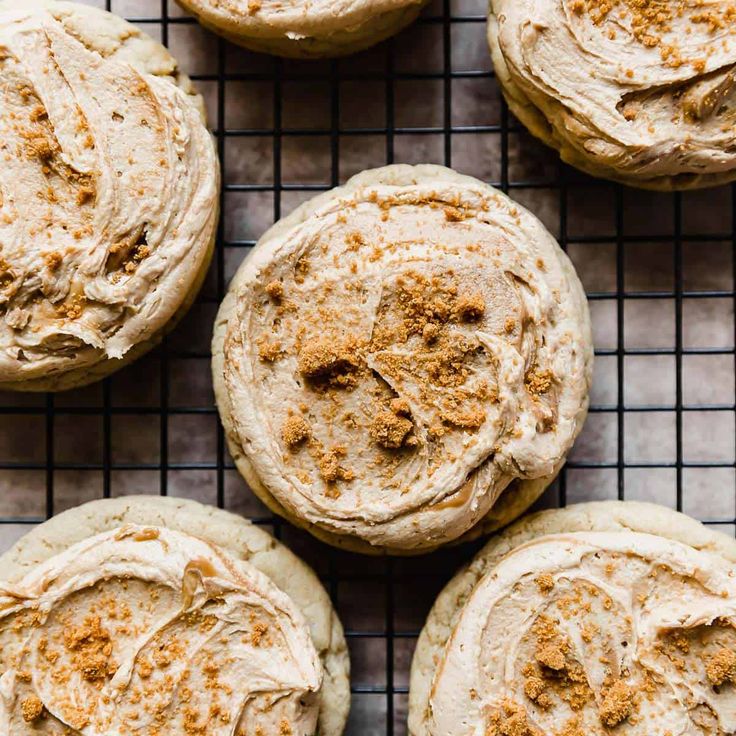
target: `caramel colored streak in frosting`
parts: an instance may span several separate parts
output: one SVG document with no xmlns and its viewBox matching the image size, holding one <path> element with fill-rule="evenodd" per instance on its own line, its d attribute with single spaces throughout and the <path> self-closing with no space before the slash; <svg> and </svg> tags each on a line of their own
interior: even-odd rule
<svg viewBox="0 0 736 736">
<path fill-rule="evenodd" d="M 565 159 L 602 176 L 687 187 L 701 175 L 703 183 L 722 181 L 736 175 L 736 3 L 729 0 L 492 0 L 491 48 L 507 94 L 536 134 L 561 149 Z"/>
<path fill-rule="evenodd" d="M 543 537 L 517 548 L 479 581 L 463 608 L 437 666 L 429 701 L 427 732 L 435 736 L 602 736 L 613 733 L 629 736 L 726 736 L 736 729 L 736 585 L 733 567 L 722 558 L 664 538 L 630 532 L 585 532 Z"/>
<path fill-rule="evenodd" d="M 482 517 L 513 478 L 535 478 L 551 474 L 569 449 L 584 416 L 590 377 L 590 331 L 582 290 L 563 253 L 538 221 L 503 195 L 469 179 L 444 183 L 440 174 L 433 184 L 373 185 L 343 191 L 300 224 L 259 245 L 238 288 L 224 346 L 224 377 L 238 439 L 263 484 L 291 514 L 332 532 L 353 535 L 374 545 L 409 549 L 431 546 L 458 537 Z"/>
<path fill-rule="evenodd" d="M 20 583 L 0 587 L 0 733 L 20 736 L 41 733 L 135 736 L 239 736 L 259 733 L 310 736 L 316 732 L 322 669 L 304 619 L 289 598 L 259 571 L 202 541 L 179 532 L 132 525 L 85 540 L 34 568 Z"/>
<path fill-rule="evenodd" d="M 157 333 L 183 302 L 205 260 L 216 221 L 218 170 L 214 147 L 193 97 L 178 87 L 173 76 L 143 73 L 125 59 L 135 61 L 135 49 L 145 43 L 137 30 L 114 18 L 98 52 L 87 39 L 86 16 L 69 3 L 0 4 L 0 321 L 0 382 L 20 381 L 123 357 L 131 348 Z"/>
</svg>

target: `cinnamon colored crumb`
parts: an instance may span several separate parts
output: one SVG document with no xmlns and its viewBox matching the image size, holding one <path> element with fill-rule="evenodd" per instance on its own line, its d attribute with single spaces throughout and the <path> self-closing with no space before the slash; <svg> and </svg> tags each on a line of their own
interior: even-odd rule
<svg viewBox="0 0 736 736">
<path fill-rule="evenodd" d="M 60 266 L 63 260 L 61 254 L 57 252 L 52 252 L 45 254 L 44 259 L 46 266 L 52 271 L 56 271 Z"/>
<path fill-rule="evenodd" d="M 476 321 L 482 318 L 485 312 L 485 302 L 481 294 L 477 292 L 467 294 L 463 294 L 458 297 L 456 308 L 458 314 L 463 321 Z"/>
<path fill-rule="evenodd" d="M 552 701 L 549 695 L 545 692 L 546 686 L 543 680 L 539 677 L 532 675 L 525 680 L 524 689 L 525 694 L 530 700 L 543 709 L 549 709 L 552 705 Z"/>
<path fill-rule="evenodd" d="M 267 294 L 274 300 L 279 300 L 283 297 L 284 293 L 284 289 L 283 284 L 279 281 L 275 280 L 266 285 L 265 289 Z"/>
<path fill-rule="evenodd" d="M 305 342 L 299 352 L 298 361 L 299 369 L 302 374 L 314 381 L 324 382 L 331 386 L 347 388 L 354 388 L 357 384 L 357 378 L 356 373 L 359 367 L 355 352 L 356 346 L 354 341 L 346 340 L 342 341 L 327 337 L 313 339 Z"/>
<path fill-rule="evenodd" d="M 264 636 L 268 630 L 268 626 L 263 623 L 259 622 L 254 625 L 253 630 L 251 634 L 251 644 L 255 647 L 259 647 L 261 644 Z"/>
<path fill-rule="evenodd" d="M 632 713 L 634 705 L 634 694 L 630 686 L 626 684 L 623 680 L 616 680 L 607 690 L 604 695 L 603 699 L 599 706 L 599 717 L 602 723 L 609 728 L 617 725 L 628 718 Z"/>
<path fill-rule="evenodd" d="M 318 464 L 321 476 L 328 483 L 334 483 L 340 480 L 349 481 L 355 478 L 354 472 L 341 466 L 340 459 L 347 455 L 347 450 L 341 446 L 337 446 L 323 453 L 319 460 Z"/>
<path fill-rule="evenodd" d="M 732 682 L 736 681 L 736 653 L 722 647 L 720 650 L 710 657 L 706 664 L 706 674 L 710 682 L 715 686 L 719 686 L 728 681 Z"/>
<path fill-rule="evenodd" d="M 375 417 L 370 427 L 370 435 L 374 442 L 385 448 L 392 449 L 398 449 L 403 445 L 408 435 L 413 428 L 413 424 L 409 419 L 399 416 L 391 411 L 381 411 Z"/>
<path fill-rule="evenodd" d="M 82 186 L 78 191 L 76 199 L 76 203 L 79 207 L 85 204 L 89 201 L 95 199 L 95 191 L 93 187 L 89 186 Z"/>
<path fill-rule="evenodd" d="M 545 393 L 551 389 L 553 377 L 551 371 L 547 370 L 539 371 L 532 368 L 525 377 L 525 385 L 528 391 L 534 395 L 540 395 Z"/>
<path fill-rule="evenodd" d="M 422 330 L 422 336 L 424 341 L 428 344 L 432 344 L 437 339 L 440 329 L 438 325 L 434 323 L 430 322 L 425 325 Z"/>
<path fill-rule="evenodd" d="M 83 312 L 83 306 L 86 301 L 85 297 L 81 295 L 77 295 L 68 302 L 60 304 L 56 309 L 57 316 L 64 317 L 73 320 L 79 318 Z"/>
<path fill-rule="evenodd" d="M 37 720 L 42 716 L 44 708 L 42 701 L 36 696 L 32 695 L 25 699 L 21 703 L 21 710 L 24 721 L 31 723 Z"/>
<path fill-rule="evenodd" d="M 282 430 L 282 436 L 287 446 L 293 448 L 299 445 L 307 439 L 311 434 L 309 425 L 304 418 L 298 415 L 291 415 L 285 420 Z"/>
<path fill-rule="evenodd" d="M 540 732 L 529 723 L 525 709 L 519 705 L 510 700 L 505 700 L 500 709 L 491 713 L 490 717 L 490 721 L 486 730 L 486 736 L 542 736 Z"/>
<path fill-rule="evenodd" d="M 538 576 L 535 581 L 538 587 L 541 591 L 545 593 L 551 591 L 554 587 L 554 579 L 550 573 L 543 573 Z"/>
<path fill-rule="evenodd" d="M 53 150 L 47 138 L 43 136 L 29 137 L 26 143 L 26 151 L 29 156 L 37 157 L 42 161 L 47 161 L 53 156 Z"/>
<path fill-rule="evenodd" d="M 539 663 L 552 670 L 559 671 L 564 669 L 566 663 L 565 654 L 560 645 L 556 642 L 552 642 L 538 649 L 536 653 L 536 658 Z"/>
<path fill-rule="evenodd" d="M 405 399 L 397 398 L 391 400 L 390 405 L 391 411 L 400 416 L 410 416 L 411 412 L 410 407 L 408 403 Z"/>
<path fill-rule="evenodd" d="M 451 206 L 446 206 L 444 210 L 445 217 L 448 222 L 458 222 L 463 220 L 464 218 L 463 212 L 459 208 Z"/>
<path fill-rule="evenodd" d="M 281 346 L 279 342 L 270 342 L 264 338 L 261 338 L 258 343 L 259 358 L 266 362 L 273 362 L 278 358 L 281 352 Z"/>
</svg>

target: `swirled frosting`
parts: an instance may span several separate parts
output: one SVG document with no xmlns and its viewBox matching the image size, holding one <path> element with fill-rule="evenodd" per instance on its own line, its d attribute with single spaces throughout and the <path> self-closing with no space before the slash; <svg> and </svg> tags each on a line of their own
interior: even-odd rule
<svg viewBox="0 0 736 736">
<path fill-rule="evenodd" d="M 587 736 L 610 733 L 646 736 L 724 736 L 736 732 L 736 582 L 732 566 L 722 558 L 661 537 L 636 533 L 585 532 L 543 537 L 516 549 L 481 579 L 466 602 L 440 660 L 433 681 L 428 714 L 428 733 L 445 736 Z"/>
<path fill-rule="evenodd" d="M 499 76 L 514 112 L 539 136 L 561 150 L 566 160 L 595 174 L 655 187 L 684 187 L 718 183 L 736 178 L 736 3 L 727 0 L 492 0 L 490 38 Z"/>
<path fill-rule="evenodd" d="M 131 348 L 153 337 L 185 301 L 207 263 L 217 215 L 218 168 L 213 143 L 203 123 L 196 98 L 177 85 L 176 64 L 163 49 L 128 24 L 105 13 L 69 3 L 30 2 L 0 5 L 0 320 L 0 382 L 13 383 L 96 364 L 108 358 L 122 358 Z"/>
<path fill-rule="evenodd" d="M 427 0 L 288 0 L 224 0 L 214 3 L 204 0 L 184 0 L 184 4 L 206 24 L 236 41 L 257 49 L 290 55 L 331 55 L 354 51 L 380 40 L 413 20 Z"/>
<path fill-rule="evenodd" d="M 260 243 L 236 279 L 222 312 L 229 317 L 224 344 L 224 389 L 217 398 L 232 423 L 231 440 L 255 470 L 259 481 L 290 516 L 333 533 L 356 537 L 373 545 L 409 549 L 427 548 L 458 537 L 483 516 L 513 478 L 540 478 L 555 473 L 581 426 L 587 405 L 591 355 L 588 315 L 581 287 L 565 255 L 539 222 L 505 196 L 482 183 L 436 166 L 429 174 L 407 184 L 375 183 L 371 172 L 328 197 L 297 225 L 280 225 Z M 374 173 L 378 179 L 423 169 L 392 167 Z"/>
<path fill-rule="evenodd" d="M 41 564 L 12 586 L 0 584 L 0 733 L 21 736 L 25 733 L 138 736 L 281 734 L 285 736 L 308 736 L 316 732 L 322 670 L 305 621 L 290 599 L 252 565 L 235 559 L 201 540 L 166 529 L 131 525 L 87 539 Z"/>
</svg>

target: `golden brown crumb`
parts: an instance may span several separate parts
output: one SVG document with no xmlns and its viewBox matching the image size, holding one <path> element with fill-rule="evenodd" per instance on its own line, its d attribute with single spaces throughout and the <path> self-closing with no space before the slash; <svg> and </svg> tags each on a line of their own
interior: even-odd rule
<svg viewBox="0 0 736 736">
<path fill-rule="evenodd" d="M 512 701 L 508 700 L 503 703 L 501 708 L 491 713 L 490 717 L 490 721 L 486 730 L 486 736 L 541 736 L 540 732 L 529 723 L 525 709 Z"/>
<path fill-rule="evenodd" d="M 411 410 L 408 402 L 405 399 L 397 398 L 391 400 L 390 405 L 391 411 L 400 416 L 410 416 Z"/>
<path fill-rule="evenodd" d="M 525 377 L 525 384 L 528 391 L 534 395 L 540 395 L 546 393 L 552 387 L 553 376 L 550 370 L 539 371 L 532 368 Z"/>
<path fill-rule="evenodd" d="M 298 362 L 300 372 L 308 378 L 316 382 L 321 382 L 334 387 L 353 388 L 357 383 L 357 372 L 359 368 L 359 364 L 355 351 L 357 346 L 353 340 L 339 340 L 328 336 L 309 340 L 304 343 L 299 351 Z"/>
<path fill-rule="evenodd" d="M 31 723 L 37 720 L 42 716 L 44 708 L 42 701 L 36 696 L 32 695 L 25 699 L 21 703 L 21 710 L 24 721 Z"/>
<path fill-rule="evenodd" d="M 49 270 L 54 271 L 58 269 L 62 262 L 62 257 L 60 253 L 56 252 L 47 253 L 44 257 L 44 260 Z"/>
<path fill-rule="evenodd" d="M 89 616 L 80 627 L 73 627 L 65 631 L 64 636 L 66 648 L 74 653 L 74 665 L 80 672 L 85 680 L 93 681 L 102 679 L 115 672 L 115 667 L 110 661 L 112 650 L 112 642 L 108 631 L 102 627 L 100 616 Z"/>
<path fill-rule="evenodd" d="M 542 678 L 532 675 L 525 680 L 524 689 L 525 695 L 539 706 L 544 709 L 551 707 L 552 701 L 550 697 L 545 691 L 546 686 Z"/>
<path fill-rule="evenodd" d="M 77 295 L 70 300 L 70 301 L 63 303 L 56 307 L 57 314 L 61 317 L 65 317 L 72 320 L 79 318 L 83 312 L 83 307 L 86 301 L 85 297 L 81 295 Z"/>
<path fill-rule="evenodd" d="M 556 736 L 587 736 L 586 732 L 583 730 L 580 717 L 576 716 L 567 721 L 562 731 L 561 730 Z M 667 736 L 667 734 L 663 735 Z"/>
<path fill-rule="evenodd" d="M 427 344 L 431 344 L 437 339 L 440 329 L 438 325 L 434 323 L 430 322 L 423 327 L 422 332 L 422 336 L 424 340 Z"/>
<path fill-rule="evenodd" d="M 444 210 L 445 217 L 448 222 L 458 222 L 464 219 L 463 211 L 458 208 L 453 206 L 446 206 Z"/>
<path fill-rule="evenodd" d="M 258 647 L 261 645 L 264 636 L 268 630 L 268 625 L 260 622 L 257 622 L 254 626 L 253 630 L 251 634 L 251 643 L 254 647 Z"/>
<path fill-rule="evenodd" d="M 543 573 L 538 576 L 535 581 L 539 589 L 544 593 L 548 592 L 554 588 L 554 579 L 550 573 Z"/>
<path fill-rule="evenodd" d="M 728 681 L 732 682 L 736 681 L 736 653 L 726 648 L 722 648 L 710 657 L 706 664 L 706 674 L 710 682 L 715 686 L 719 686 Z"/>
<path fill-rule="evenodd" d="M 374 442 L 385 448 L 392 449 L 398 449 L 403 445 L 407 436 L 411 431 L 413 427 L 413 423 L 409 419 L 399 416 L 391 411 L 380 411 L 375 417 L 370 427 L 370 435 Z"/>
<path fill-rule="evenodd" d="M 53 154 L 53 150 L 47 138 L 43 136 L 29 137 L 26 144 L 26 151 L 29 156 L 36 157 L 43 161 L 49 160 Z"/>
<path fill-rule="evenodd" d="M 290 415 L 285 421 L 282 430 L 282 436 L 286 444 L 289 448 L 293 448 L 299 445 L 307 439 L 311 434 L 309 425 L 304 418 L 298 415 Z"/>
<path fill-rule="evenodd" d="M 322 478 L 328 483 L 334 483 L 339 480 L 349 481 L 354 479 L 354 472 L 341 466 L 340 459 L 346 456 L 347 452 L 345 448 L 341 446 L 337 446 L 323 453 L 320 458 L 318 464 Z"/>
<path fill-rule="evenodd" d="M 90 186 L 82 186 L 78 191 L 76 199 L 76 205 L 81 206 L 94 199 L 95 197 L 95 189 Z"/>
<path fill-rule="evenodd" d="M 281 353 L 281 345 L 278 341 L 270 342 L 264 337 L 261 337 L 258 342 L 258 350 L 260 359 L 266 362 L 272 362 L 278 359 Z"/>
<path fill-rule="evenodd" d="M 481 294 L 477 292 L 467 294 L 463 294 L 458 297 L 456 306 L 456 310 L 460 318 L 465 321 L 476 321 L 482 318 L 485 312 L 485 302 Z"/>
<path fill-rule="evenodd" d="M 548 668 L 557 671 L 565 669 L 565 655 L 560 645 L 556 642 L 552 642 L 538 649 L 536 653 L 536 658 L 539 663 Z"/>
<path fill-rule="evenodd" d="M 626 684 L 623 680 L 616 680 L 607 690 L 599 707 L 599 717 L 602 723 L 608 727 L 614 727 L 629 717 L 633 711 L 634 703 L 633 698 L 634 694 L 630 686 Z"/>
<path fill-rule="evenodd" d="M 136 669 L 138 674 L 142 679 L 146 679 L 150 677 L 153 671 L 153 666 L 147 659 L 142 659 L 137 662 Z"/>
<path fill-rule="evenodd" d="M 247 8 L 250 15 L 257 13 L 261 9 L 262 5 L 262 0 L 248 0 Z"/>
<path fill-rule="evenodd" d="M 284 293 L 284 288 L 282 283 L 278 280 L 274 280 L 268 284 L 265 288 L 268 295 L 273 299 L 278 301 L 283 297 Z"/>
</svg>

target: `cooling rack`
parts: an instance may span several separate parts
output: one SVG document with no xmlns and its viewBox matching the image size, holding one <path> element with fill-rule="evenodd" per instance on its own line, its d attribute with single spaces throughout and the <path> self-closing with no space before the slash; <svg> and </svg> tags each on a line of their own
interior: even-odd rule
<svg viewBox="0 0 736 736">
<path fill-rule="evenodd" d="M 734 289 L 736 274 L 736 187 L 675 195 L 639 192 L 583 176 L 561 164 L 556 155 L 528 136 L 502 104 L 485 46 L 485 0 L 434 0 L 413 27 L 378 47 L 348 59 L 322 62 L 294 62 L 251 54 L 207 33 L 168 0 L 87 0 L 126 17 L 170 47 L 205 98 L 223 168 L 222 217 L 215 260 L 201 296 L 186 319 L 154 353 L 96 386 L 54 396 L 0 395 L 0 551 L 33 525 L 68 507 L 91 499 L 140 492 L 185 496 L 242 513 L 272 531 L 315 567 L 332 595 L 346 629 L 353 663 L 353 706 L 348 733 L 375 736 L 405 733 L 409 666 L 416 638 L 433 599 L 457 567 L 478 548 L 472 545 L 414 559 L 372 559 L 339 552 L 318 543 L 272 515 L 253 498 L 232 466 L 214 406 L 209 375 L 209 340 L 215 312 L 234 270 L 265 228 L 315 193 L 331 188 L 361 169 L 393 162 L 446 164 L 495 184 L 539 215 L 570 255 L 589 293 L 598 361 L 588 423 L 560 477 L 540 502 L 541 507 L 608 498 L 650 500 L 677 508 L 732 534 L 736 523 L 736 435 Z"/>
</svg>

